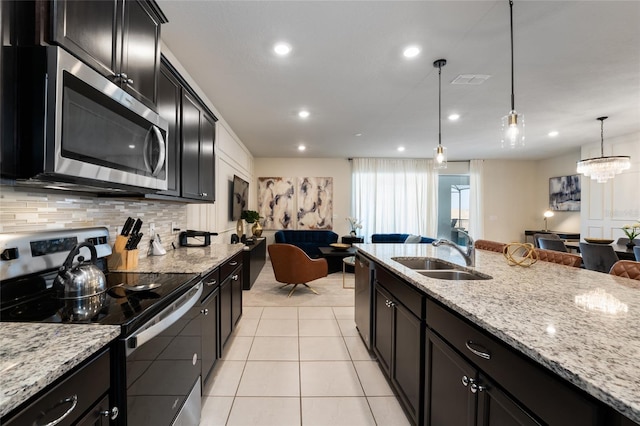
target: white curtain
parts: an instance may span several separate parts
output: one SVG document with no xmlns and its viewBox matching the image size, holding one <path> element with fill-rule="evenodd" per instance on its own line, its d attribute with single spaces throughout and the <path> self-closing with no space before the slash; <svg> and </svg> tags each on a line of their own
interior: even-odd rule
<svg viewBox="0 0 640 426">
<path fill-rule="evenodd" d="M 427 236 L 435 236 L 437 229 L 437 176 L 433 169 L 433 162 L 429 159 L 394 159 L 354 158 L 352 165 L 352 210 L 354 216 L 363 222 L 362 234 L 369 236 L 376 233 L 406 233 Z"/>
<path fill-rule="evenodd" d="M 470 163 L 470 215 L 469 234 L 475 239 L 480 239 L 484 237 L 484 211 L 482 202 L 483 196 L 483 160 L 471 160 Z"/>
</svg>

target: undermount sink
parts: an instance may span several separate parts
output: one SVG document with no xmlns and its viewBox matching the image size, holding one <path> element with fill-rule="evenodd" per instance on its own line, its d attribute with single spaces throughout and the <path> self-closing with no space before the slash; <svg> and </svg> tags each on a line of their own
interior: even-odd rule
<svg viewBox="0 0 640 426">
<path fill-rule="evenodd" d="M 476 272 L 472 272 L 460 270 L 420 270 L 415 272 L 417 272 L 421 274 L 430 278 L 440 279 L 447 280 L 484 280 L 491 279 L 491 277 L 487 275 Z"/>
<path fill-rule="evenodd" d="M 447 270 L 456 269 L 456 266 L 437 259 L 429 258 L 391 258 L 395 261 L 406 267 L 417 270 Z"/>
</svg>

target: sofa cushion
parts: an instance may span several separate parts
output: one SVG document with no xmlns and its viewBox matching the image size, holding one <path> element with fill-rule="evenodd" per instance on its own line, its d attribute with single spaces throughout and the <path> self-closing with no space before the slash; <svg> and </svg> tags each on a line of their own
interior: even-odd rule
<svg viewBox="0 0 640 426">
<path fill-rule="evenodd" d="M 321 256 L 321 252 L 319 251 L 319 247 L 328 247 L 329 245 L 338 241 L 338 234 L 329 230 L 280 230 L 274 233 L 275 243 L 284 243 L 294 245 L 302 249 L 310 258 L 316 258 Z"/>
<path fill-rule="evenodd" d="M 406 244 L 413 243 L 421 243 L 422 236 L 416 235 L 411 234 L 405 239 L 404 243 Z"/>
</svg>

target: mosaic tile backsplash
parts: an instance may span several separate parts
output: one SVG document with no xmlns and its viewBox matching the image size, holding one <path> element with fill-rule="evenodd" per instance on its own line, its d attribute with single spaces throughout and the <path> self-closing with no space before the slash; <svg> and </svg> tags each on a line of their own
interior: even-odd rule
<svg viewBox="0 0 640 426">
<path fill-rule="evenodd" d="M 159 234 L 165 248 L 169 248 L 172 241 L 177 245 L 177 233 L 172 233 L 171 226 L 174 221 L 181 230 L 186 229 L 186 217 L 187 208 L 185 204 L 141 199 L 132 199 L 100 198 L 89 196 L 41 192 L 0 185 L 0 233 L 43 231 L 56 229 L 106 226 L 109 230 L 111 244 L 128 216 L 139 218 L 144 222 L 141 230 L 144 236 L 139 246 L 140 257 L 146 257 L 149 244 L 149 224 L 155 223 L 155 233 Z"/>
</svg>

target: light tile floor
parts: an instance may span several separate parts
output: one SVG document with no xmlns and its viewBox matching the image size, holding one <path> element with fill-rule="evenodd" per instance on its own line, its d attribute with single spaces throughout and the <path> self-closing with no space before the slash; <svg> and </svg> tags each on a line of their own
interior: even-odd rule
<svg viewBox="0 0 640 426">
<path fill-rule="evenodd" d="M 223 359 L 219 360 L 213 372 L 213 378 L 204 390 L 201 426 L 227 425 L 232 426 L 304 425 L 335 426 L 380 425 L 401 426 L 409 423 L 383 374 L 357 334 L 353 317 L 353 307 L 243 307 L 243 316 L 226 349 Z"/>
</svg>

